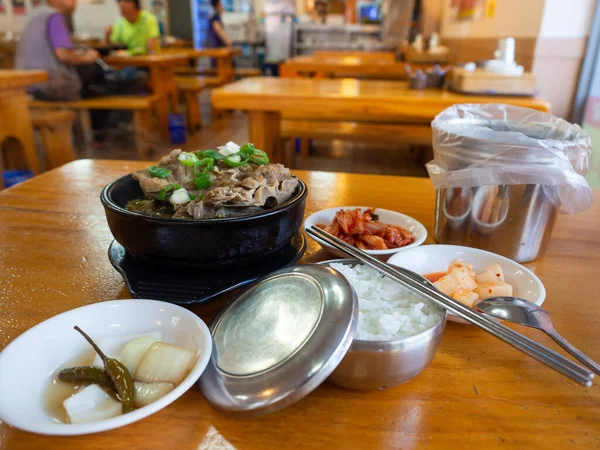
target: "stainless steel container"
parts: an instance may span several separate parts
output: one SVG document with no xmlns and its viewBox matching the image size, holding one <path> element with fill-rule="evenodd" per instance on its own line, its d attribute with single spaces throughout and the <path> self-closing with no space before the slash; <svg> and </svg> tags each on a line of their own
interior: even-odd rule
<svg viewBox="0 0 600 450">
<path fill-rule="evenodd" d="M 555 187 L 538 185 L 493 185 L 489 186 L 440 189 L 436 191 L 434 238 L 438 243 L 461 245 L 483 249 L 505 256 L 518 262 L 526 262 L 534 260 L 542 256 L 547 248 L 558 211 L 555 201 L 556 197 Z"/>
<path fill-rule="evenodd" d="M 443 311 L 442 319 L 433 327 L 414 336 L 388 341 L 366 341 L 354 339 L 347 353 L 327 380 L 332 383 L 345 388 L 357 390 L 375 390 L 393 387 L 408 381 L 422 372 L 433 359 L 441 341 L 445 326 L 447 313 Z M 363 264 L 355 259 L 340 259 L 342 260 L 327 261 L 319 264 L 341 263 L 350 265 Z"/>
<path fill-rule="evenodd" d="M 388 341 L 366 341 L 354 340 L 349 350 L 334 371 L 328 378 L 329 382 L 345 388 L 359 390 L 375 390 L 393 387 L 408 381 L 422 372 L 433 359 L 441 341 L 446 321 L 446 312 L 444 311 L 442 320 L 432 328 L 412 337 Z"/>
<path fill-rule="evenodd" d="M 532 261 L 542 256 L 547 248 L 558 211 L 561 205 L 559 184 L 550 182 L 567 171 L 581 173 L 586 171 L 588 162 L 581 148 L 589 142 L 589 137 L 579 128 L 559 119 L 546 123 L 524 120 L 516 121 L 473 118 L 465 114 L 465 118 L 434 122 L 434 161 L 427 165 L 431 175 L 436 166 L 452 174 L 450 187 L 436 189 L 434 238 L 438 243 L 468 246 L 491 251 L 520 262 Z M 534 179 L 536 184 L 526 184 Z M 467 108 L 474 105 L 463 105 Z"/>
</svg>

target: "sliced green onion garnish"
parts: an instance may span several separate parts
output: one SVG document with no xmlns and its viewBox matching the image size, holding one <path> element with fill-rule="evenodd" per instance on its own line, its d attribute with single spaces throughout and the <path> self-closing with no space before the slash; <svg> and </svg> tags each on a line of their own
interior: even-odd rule
<svg viewBox="0 0 600 450">
<path fill-rule="evenodd" d="M 215 160 L 219 161 L 224 159 L 225 157 L 218 152 L 214 150 L 204 150 L 206 151 L 199 152 L 198 156 L 201 158 L 212 158 Z"/>
<path fill-rule="evenodd" d="M 194 180 L 194 183 L 197 189 L 201 190 L 208 189 L 212 184 L 209 173 L 201 173 L 196 176 Z"/>
<path fill-rule="evenodd" d="M 196 174 L 201 173 L 201 168 L 206 167 L 204 171 L 204 172 L 208 171 L 212 171 L 214 167 L 214 159 L 212 158 L 204 158 L 196 162 L 194 166 Z"/>
<path fill-rule="evenodd" d="M 179 154 L 178 159 L 181 162 L 186 166 L 189 167 L 193 167 L 198 161 L 198 159 L 196 155 L 192 153 L 182 152 L 184 153 Z"/>
<path fill-rule="evenodd" d="M 197 195 L 191 194 L 190 197 L 191 200 L 194 200 L 200 198 L 198 199 L 202 200 L 204 196 L 201 194 Z"/>
<path fill-rule="evenodd" d="M 258 149 L 255 149 L 254 154 L 250 157 L 250 161 L 256 164 L 260 165 L 264 165 L 269 163 L 269 159 L 267 154 L 263 151 Z"/>
<path fill-rule="evenodd" d="M 173 173 L 169 170 L 165 168 L 156 166 L 152 165 L 154 166 L 151 166 L 146 169 L 150 174 L 153 177 L 164 179 L 165 178 L 172 174 Z"/>
<path fill-rule="evenodd" d="M 159 192 L 157 196 L 158 200 L 168 200 L 168 198 L 172 195 L 173 191 L 177 190 L 181 188 L 179 184 L 168 184 Z"/>
<path fill-rule="evenodd" d="M 239 152 L 246 155 L 250 156 L 254 154 L 256 150 L 253 144 L 251 143 L 247 143 L 241 147 Z"/>
<path fill-rule="evenodd" d="M 246 155 L 241 156 L 238 152 L 238 154 L 232 155 L 224 159 L 222 162 L 231 167 L 239 167 L 243 166 L 248 163 L 249 159 L 250 158 Z"/>
</svg>

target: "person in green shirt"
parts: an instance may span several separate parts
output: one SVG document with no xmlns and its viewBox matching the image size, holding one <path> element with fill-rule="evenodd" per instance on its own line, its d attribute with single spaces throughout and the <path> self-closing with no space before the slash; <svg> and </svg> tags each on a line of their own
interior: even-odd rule
<svg viewBox="0 0 600 450">
<path fill-rule="evenodd" d="M 135 54 L 156 54 L 159 50 L 159 41 L 160 33 L 157 18 L 151 13 L 147 11 L 141 10 L 140 0 L 118 0 L 118 2 L 122 17 L 117 18 L 112 26 L 106 29 L 106 40 L 113 44 L 119 44 L 127 46 L 130 53 Z"/>
</svg>

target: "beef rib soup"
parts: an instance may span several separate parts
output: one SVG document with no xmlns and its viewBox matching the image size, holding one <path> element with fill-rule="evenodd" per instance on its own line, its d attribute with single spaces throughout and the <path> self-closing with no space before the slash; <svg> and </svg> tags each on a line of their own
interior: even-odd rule
<svg viewBox="0 0 600 450">
<path fill-rule="evenodd" d="M 139 183 L 145 197 L 131 200 L 127 204 L 127 209 L 153 217 L 183 219 L 192 220 L 249 216 L 280 205 L 291 199 L 297 191 L 298 179 L 283 165 L 270 163 L 266 153 L 249 144 L 239 146 L 232 141 L 216 150 L 207 150 L 190 153 L 177 149 L 161 159 L 157 166 L 152 166 L 132 174 L 133 178 Z"/>
</svg>

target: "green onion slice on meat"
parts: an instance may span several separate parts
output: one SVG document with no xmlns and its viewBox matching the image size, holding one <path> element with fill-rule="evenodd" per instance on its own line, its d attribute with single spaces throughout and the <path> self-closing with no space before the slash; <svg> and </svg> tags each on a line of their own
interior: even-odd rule
<svg viewBox="0 0 600 450">
<path fill-rule="evenodd" d="M 250 158 L 250 161 L 258 165 L 265 165 L 269 163 L 269 159 L 267 154 L 263 151 L 255 148 L 254 153 Z"/>
<path fill-rule="evenodd" d="M 199 160 L 196 155 L 192 153 L 183 152 L 178 156 L 178 160 L 186 166 L 189 167 L 193 167 Z"/>
<path fill-rule="evenodd" d="M 150 174 L 152 177 L 164 179 L 165 178 L 172 174 L 173 173 L 169 170 L 165 168 L 156 166 L 152 165 L 154 166 L 151 166 L 146 169 Z"/>
<path fill-rule="evenodd" d="M 168 198 L 172 195 L 173 191 L 177 190 L 181 188 L 179 184 L 168 184 L 158 193 L 157 198 L 160 200 L 168 200 Z"/>
<path fill-rule="evenodd" d="M 231 167 L 239 167 L 243 166 L 248 163 L 250 159 L 247 154 L 242 155 L 239 153 L 226 157 L 222 162 Z"/>
<path fill-rule="evenodd" d="M 218 152 L 214 150 L 207 150 L 203 151 L 199 151 L 196 153 L 199 158 L 211 158 L 217 161 L 223 160 L 225 157 Z"/>
<path fill-rule="evenodd" d="M 201 190 L 208 189 L 211 185 L 212 184 L 210 176 L 208 173 L 202 173 L 197 175 L 194 179 L 194 183 L 197 189 Z"/>
<path fill-rule="evenodd" d="M 194 166 L 196 174 L 202 173 L 201 169 L 205 166 L 204 172 L 208 171 L 212 171 L 214 167 L 214 159 L 212 158 L 207 157 L 197 161 Z"/>
</svg>

